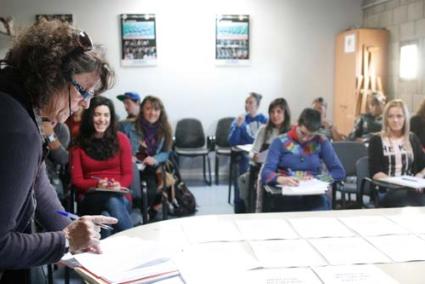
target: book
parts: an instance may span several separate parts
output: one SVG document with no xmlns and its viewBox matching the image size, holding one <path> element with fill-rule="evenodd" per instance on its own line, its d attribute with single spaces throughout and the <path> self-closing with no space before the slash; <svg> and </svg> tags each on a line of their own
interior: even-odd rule
<svg viewBox="0 0 425 284">
<path fill-rule="evenodd" d="M 91 188 L 87 191 L 90 192 L 102 192 L 115 193 L 126 194 L 130 192 L 131 191 L 127 188 L 125 187 L 121 187 L 119 188 Z"/>
</svg>

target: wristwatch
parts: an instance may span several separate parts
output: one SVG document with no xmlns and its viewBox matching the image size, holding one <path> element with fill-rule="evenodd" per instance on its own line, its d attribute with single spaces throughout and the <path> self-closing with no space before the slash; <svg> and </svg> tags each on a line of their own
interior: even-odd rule
<svg viewBox="0 0 425 284">
<path fill-rule="evenodd" d="M 69 240 L 66 236 L 65 238 L 65 251 L 66 253 L 69 252 L 69 246 L 70 248 Z"/>
<path fill-rule="evenodd" d="M 48 136 L 47 137 L 48 142 L 51 143 L 57 140 L 57 138 L 55 134 L 53 133 Z"/>
</svg>

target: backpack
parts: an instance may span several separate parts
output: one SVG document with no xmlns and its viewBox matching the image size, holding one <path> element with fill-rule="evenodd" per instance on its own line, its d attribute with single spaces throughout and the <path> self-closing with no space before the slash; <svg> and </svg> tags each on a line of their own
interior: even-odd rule
<svg viewBox="0 0 425 284">
<path fill-rule="evenodd" d="M 173 155 L 170 155 L 169 161 L 167 161 L 164 167 L 166 181 L 165 182 L 167 188 L 166 193 L 168 204 L 169 210 L 169 214 L 180 217 L 192 215 L 196 212 L 196 208 L 197 206 L 195 197 L 182 180 L 177 164 Z"/>
</svg>

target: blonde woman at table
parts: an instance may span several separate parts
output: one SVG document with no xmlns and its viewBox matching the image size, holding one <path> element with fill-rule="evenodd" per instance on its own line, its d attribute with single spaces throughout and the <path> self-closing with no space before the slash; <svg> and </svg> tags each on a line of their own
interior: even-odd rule
<svg viewBox="0 0 425 284">
<path fill-rule="evenodd" d="M 381 133 L 371 138 L 369 145 L 369 164 L 370 176 L 374 179 L 381 179 L 390 176 L 412 175 L 423 178 L 425 175 L 425 155 L 422 149 L 421 143 L 416 135 L 410 132 L 409 121 L 409 114 L 405 103 L 400 99 L 389 101 L 384 110 L 383 117 L 383 129 Z M 406 189 L 405 190 L 382 191 L 378 193 L 378 204 L 385 207 L 420 206 L 425 206 L 425 197 L 421 190 Z"/>
</svg>

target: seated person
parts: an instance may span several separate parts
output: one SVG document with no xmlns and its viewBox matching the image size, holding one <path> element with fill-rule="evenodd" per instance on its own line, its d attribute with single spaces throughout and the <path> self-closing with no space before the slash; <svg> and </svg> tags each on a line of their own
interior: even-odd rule
<svg viewBox="0 0 425 284">
<path fill-rule="evenodd" d="M 425 99 L 421 104 L 416 114 L 417 115 L 412 116 L 410 123 L 411 131 L 417 135 L 420 140 L 422 147 L 425 152 Z"/>
<path fill-rule="evenodd" d="M 327 137 L 329 140 L 334 141 L 338 141 L 345 140 L 346 136 L 340 133 L 336 127 L 336 126 L 331 124 L 327 119 L 327 104 L 325 100 L 321 97 L 317 97 L 319 98 L 314 99 L 312 104 L 312 108 L 320 112 L 321 114 L 321 118 L 322 124 L 319 130 L 319 133 Z"/>
<path fill-rule="evenodd" d="M 81 120 L 82 114 L 84 110 L 84 108 L 80 106 L 77 111 L 73 112 L 69 118 L 65 122 L 68 127 L 70 132 L 71 138 L 73 140 L 78 136 Z"/>
<path fill-rule="evenodd" d="M 168 160 L 172 145 L 172 130 L 163 103 L 159 98 L 152 96 L 146 96 L 141 104 L 141 109 L 136 121 L 136 129 L 138 137 L 139 150 L 136 156 L 146 167 L 141 173 L 141 179 L 146 181 L 147 184 L 149 209 L 148 212 L 151 221 L 155 218 L 161 205 L 161 193 L 158 186 L 161 181 L 160 169 L 158 167 L 159 164 Z"/>
<path fill-rule="evenodd" d="M 415 134 L 409 132 L 409 117 L 407 108 L 405 104 L 402 100 L 392 100 L 386 105 L 383 115 L 383 129 L 380 134 L 374 136 L 370 139 L 369 146 L 369 168 L 371 177 L 378 180 L 390 176 L 413 175 L 419 177 L 425 177 L 425 155 L 422 149 L 420 141 Z M 378 204 L 384 207 L 425 206 L 425 199 L 421 189 L 417 191 L 410 189 L 405 190 L 396 190 L 381 192 L 378 193 Z"/>
<path fill-rule="evenodd" d="M 379 92 L 373 92 L 370 97 L 368 104 L 368 112 L 360 115 L 357 119 L 354 126 L 354 130 L 349 134 L 349 139 L 364 143 L 364 142 L 368 142 L 371 137 L 377 132 L 381 131 L 382 127 L 382 115 L 386 100 L 385 96 Z"/>
<path fill-rule="evenodd" d="M 138 115 L 140 111 L 140 97 L 138 93 L 132 92 L 127 92 L 116 97 L 123 102 L 127 113 L 128 114 L 126 119 L 120 121 L 118 127 L 119 131 L 125 133 L 130 140 L 132 146 L 132 150 L 133 156 L 134 158 L 139 148 L 137 136 L 135 126 L 135 122 Z"/>
<path fill-rule="evenodd" d="M 341 181 L 345 176 L 345 171 L 330 142 L 326 137 L 317 133 L 321 126 L 321 113 L 313 109 L 308 108 L 303 110 L 298 120 L 298 125 L 293 127 L 286 133 L 274 139 L 271 145 L 261 173 L 261 180 L 264 185 L 269 185 L 274 186 L 278 185 L 295 186 L 299 184 L 299 178 L 308 179 L 322 174 L 322 161 L 325 164 L 330 175 L 334 181 Z M 322 195 L 284 196 L 278 210 L 284 211 L 324 210 L 331 209 L 331 205 L 330 198 L 326 194 Z"/>
<path fill-rule="evenodd" d="M 112 190 L 119 190 L 123 187 L 129 187 L 132 180 L 131 148 L 128 138 L 122 133 L 117 131 L 116 116 L 112 101 L 104 97 L 99 96 L 92 99 L 89 108 L 83 112 L 79 134 L 76 139 L 74 144 L 70 150 L 71 160 L 71 179 L 72 185 L 76 188 L 79 195 L 79 210 L 80 214 L 94 215 L 101 214 L 109 215 L 118 219 L 118 223 L 113 225 L 114 233 L 133 227 L 130 215 L 130 209 L 131 195 L 115 192 Z M 94 188 L 100 188 L 112 191 L 110 192 L 98 191 L 89 190 Z"/>
<path fill-rule="evenodd" d="M 245 205 L 254 206 L 254 204 L 250 204 L 253 200 L 248 200 L 248 191 L 255 191 L 257 177 L 260 166 L 264 163 L 265 155 L 272 141 L 278 136 L 287 132 L 290 128 L 290 111 L 287 102 L 284 98 L 277 98 L 270 103 L 268 110 L 269 120 L 266 125 L 261 126 L 254 141 L 253 147 L 250 153 L 251 160 L 249 181 L 248 186 L 240 189 L 240 193 L 244 208 L 241 208 L 241 212 L 245 212 Z M 251 212 L 254 208 L 249 208 Z"/>
</svg>

